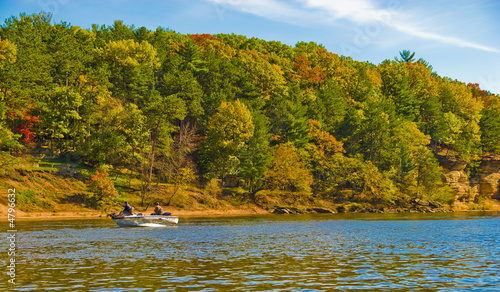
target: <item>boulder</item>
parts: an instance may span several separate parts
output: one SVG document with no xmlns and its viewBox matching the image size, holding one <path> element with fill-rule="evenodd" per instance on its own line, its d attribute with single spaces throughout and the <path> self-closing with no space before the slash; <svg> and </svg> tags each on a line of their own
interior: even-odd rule
<svg viewBox="0 0 500 292">
<path fill-rule="evenodd" d="M 333 211 L 328 209 L 322 208 L 311 208 L 310 210 L 315 213 L 334 213 Z"/>
<path fill-rule="evenodd" d="M 271 213 L 276 214 L 300 214 L 304 213 L 303 211 L 296 208 L 290 207 L 275 207 L 274 211 Z"/>
</svg>

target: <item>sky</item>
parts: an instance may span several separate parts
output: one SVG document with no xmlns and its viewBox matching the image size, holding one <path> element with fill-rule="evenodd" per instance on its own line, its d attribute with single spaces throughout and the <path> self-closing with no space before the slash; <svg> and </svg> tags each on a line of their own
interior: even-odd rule
<svg viewBox="0 0 500 292">
<path fill-rule="evenodd" d="M 399 57 L 399 52 L 405 50 L 415 52 L 416 59 L 422 58 L 429 62 L 437 74 L 468 83 L 479 83 L 481 88 L 500 95 L 500 1 L 496 0 L 288 0 L 141 0 L 0 0 L 0 19 L 4 20 L 22 13 L 30 14 L 50 11 L 54 23 L 62 22 L 88 29 L 94 24 L 111 26 L 115 20 L 121 20 L 125 24 L 154 30 L 158 27 L 168 28 L 182 34 L 210 33 L 231 33 L 268 40 L 274 40 L 293 46 L 300 41 L 320 43 L 329 51 L 340 55 L 349 56 L 356 60 L 379 64 L 384 60 Z"/>
</svg>

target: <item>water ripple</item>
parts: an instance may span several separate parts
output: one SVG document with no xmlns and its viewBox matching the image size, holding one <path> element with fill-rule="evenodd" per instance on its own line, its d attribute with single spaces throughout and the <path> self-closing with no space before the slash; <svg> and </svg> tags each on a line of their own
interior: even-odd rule
<svg viewBox="0 0 500 292">
<path fill-rule="evenodd" d="M 88 220 L 20 222 L 17 284 L 12 291 L 58 290 L 63 291 L 231 291 L 321 291 L 342 290 L 397 291 L 460 290 L 499 291 L 500 277 L 498 273 L 500 266 L 500 214 L 479 216 L 472 213 L 468 216 L 452 214 L 446 216 L 425 214 L 402 217 L 382 214 L 356 217 L 352 214 L 323 216 L 271 216 L 236 218 L 187 218 L 174 228 L 117 228 L 111 220 Z"/>
</svg>

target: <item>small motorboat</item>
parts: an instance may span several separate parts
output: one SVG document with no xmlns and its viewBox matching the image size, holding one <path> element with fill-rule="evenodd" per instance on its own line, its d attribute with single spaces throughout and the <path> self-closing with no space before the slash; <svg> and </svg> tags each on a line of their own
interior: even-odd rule
<svg viewBox="0 0 500 292">
<path fill-rule="evenodd" d="M 178 223 L 178 217 L 169 215 L 143 215 L 141 214 L 125 216 L 120 216 L 116 214 L 108 214 L 120 227 L 162 227 L 174 225 Z"/>
</svg>

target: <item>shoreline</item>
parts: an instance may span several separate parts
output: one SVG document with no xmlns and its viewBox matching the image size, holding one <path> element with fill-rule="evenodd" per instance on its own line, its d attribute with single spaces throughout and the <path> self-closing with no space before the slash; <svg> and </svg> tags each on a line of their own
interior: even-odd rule
<svg viewBox="0 0 500 292">
<path fill-rule="evenodd" d="M 177 210 L 171 213 L 173 216 L 184 217 L 216 217 L 220 216 L 225 217 L 251 216 L 274 215 L 282 216 L 291 215 L 296 215 L 298 214 L 274 214 L 262 209 L 258 210 L 254 209 L 232 209 L 228 210 Z M 71 212 L 62 212 L 58 213 L 50 212 L 37 212 L 29 213 L 20 211 L 24 214 L 16 216 L 16 221 L 55 220 L 70 220 L 93 219 L 110 219 L 107 214 L 96 212 L 86 214 Z M 500 210 L 453 210 L 446 212 L 437 212 L 431 214 L 444 213 L 460 213 L 483 212 L 487 213 L 496 212 L 500 212 Z M 410 212 L 392 213 L 357 213 L 362 214 L 419 214 L 417 213 Z M 7 216 L 1 216 L 0 222 L 8 222 Z M 356 212 L 348 212 L 346 213 L 328 213 L 331 214 L 356 214 Z M 305 213 L 300 215 L 309 215 L 312 213 Z M 427 212 L 419 212 L 423 214 Z"/>
<path fill-rule="evenodd" d="M 56 205 L 54 209 L 49 211 L 34 210 L 32 211 L 22 211 L 16 208 L 14 213 L 16 221 L 51 220 L 56 219 L 60 220 L 83 219 L 87 218 L 92 219 L 107 218 L 107 214 L 120 211 L 118 209 L 105 212 L 92 209 L 86 208 L 78 204 L 70 203 Z M 164 211 L 171 212 L 173 216 L 184 217 L 226 216 L 240 216 L 269 215 L 274 214 L 272 211 L 264 209 L 255 205 L 248 205 L 242 208 L 201 209 L 181 209 L 173 207 L 163 207 Z M 477 210 L 469 209 L 467 205 L 462 203 L 455 204 L 452 208 L 446 211 L 450 213 L 465 212 L 500 212 L 500 201 L 491 201 L 491 208 L 487 210 Z M 414 212 L 409 209 L 388 209 L 383 212 L 373 212 L 378 214 L 391 213 L 401 214 L 408 213 L 441 213 L 439 208 L 434 211 L 426 212 L 429 208 Z M 9 207 L 0 203 L 0 222 L 8 221 L 9 215 Z M 373 213 L 371 212 L 359 212 L 353 211 L 341 212 L 333 211 L 332 214 L 337 213 Z M 136 213 L 150 214 L 151 210 L 138 210 Z M 311 214 L 317 212 L 305 212 L 299 214 Z M 289 207 L 282 208 L 292 210 L 297 208 Z M 279 215 L 286 215 L 286 213 L 278 214 Z M 288 214 L 294 214 L 293 212 Z"/>
<path fill-rule="evenodd" d="M 17 221 L 30 221 L 42 219 L 43 220 L 55 220 L 88 219 L 104 219 L 108 218 L 107 213 L 100 212 L 92 209 L 84 210 L 80 209 L 75 211 L 65 210 L 44 212 L 38 211 L 27 212 L 16 210 L 15 219 Z M 171 208 L 167 210 L 174 216 L 196 217 L 211 216 L 240 216 L 263 215 L 273 214 L 261 208 L 239 209 L 215 210 L 211 209 L 203 210 L 184 210 Z M 7 208 L 6 206 L 0 205 L 0 222 L 8 222 Z M 112 213 L 113 211 L 108 212 Z"/>
</svg>

